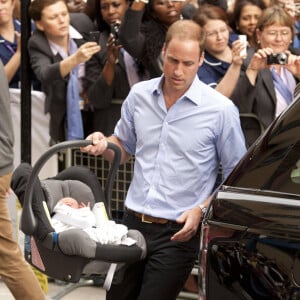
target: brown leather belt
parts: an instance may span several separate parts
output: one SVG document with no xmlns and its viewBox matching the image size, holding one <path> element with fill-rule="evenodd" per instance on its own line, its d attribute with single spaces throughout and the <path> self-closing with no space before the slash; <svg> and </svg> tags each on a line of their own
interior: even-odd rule
<svg viewBox="0 0 300 300">
<path fill-rule="evenodd" d="M 148 215 L 143 214 L 132 210 L 126 207 L 126 211 L 132 214 L 138 218 L 144 223 L 150 223 L 163 224 L 170 223 L 175 222 L 167 219 L 155 217 Z"/>
</svg>

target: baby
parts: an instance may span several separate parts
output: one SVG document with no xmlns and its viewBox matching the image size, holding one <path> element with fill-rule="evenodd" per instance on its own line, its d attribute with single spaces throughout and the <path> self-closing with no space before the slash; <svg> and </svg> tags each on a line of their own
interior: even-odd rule
<svg viewBox="0 0 300 300">
<path fill-rule="evenodd" d="M 69 197 L 65 197 L 58 201 L 53 210 L 54 214 L 51 221 L 53 227 L 57 233 L 73 228 L 78 228 L 82 229 L 94 240 L 103 244 L 122 244 L 131 245 L 136 242 L 132 239 L 127 237 L 128 230 L 126 226 L 121 224 L 116 224 L 114 221 L 108 220 L 104 217 L 101 218 L 99 212 L 100 206 L 96 203 L 92 211 L 88 202 L 87 206 L 84 202 L 79 203 L 76 199 Z M 99 223 L 99 218 L 101 219 Z M 98 221 L 96 218 L 97 215 Z"/>
<path fill-rule="evenodd" d="M 77 209 L 82 208 L 88 206 L 89 208 L 90 204 L 89 202 L 87 206 L 86 204 L 82 202 L 79 204 L 77 200 L 71 197 L 65 197 L 61 199 L 58 203 L 59 204 L 64 204 L 70 207 Z"/>
<path fill-rule="evenodd" d="M 53 210 L 54 214 L 52 218 L 52 224 L 57 233 L 71 228 L 78 228 L 85 229 L 96 225 L 96 220 L 95 216 L 91 210 L 89 205 L 90 204 L 86 205 L 82 202 L 79 204 L 77 200 L 73 198 L 69 197 L 65 197 L 58 201 L 56 205 Z"/>
</svg>

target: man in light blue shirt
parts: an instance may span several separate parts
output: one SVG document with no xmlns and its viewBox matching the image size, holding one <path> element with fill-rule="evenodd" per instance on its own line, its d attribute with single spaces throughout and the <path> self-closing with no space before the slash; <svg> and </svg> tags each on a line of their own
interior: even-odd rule
<svg viewBox="0 0 300 300">
<path fill-rule="evenodd" d="M 162 53 L 164 61 L 164 73 L 161 77 L 139 83 L 133 86 L 122 107 L 121 118 L 117 124 L 113 136 L 106 138 L 99 132 L 88 136 L 94 144 L 81 149 L 95 155 L 102 154 L 111 161 L 112 152 L 106 149 L 108 141 L 115 143 L 121 148 L 123 162 L 135 155 L 134 175 L 125 202 L 126 208 L 124 222 L 129 228 L 135 228 L 143 233 L 147 242 L 147 258 L 127 269 L 123 282 L 113 286 L 107 295 L 107 299 L 175 300 L 191 271 L 199 249 L 199 227 L 202 217 L 202 203 L 209 204 L 206 200 L 211 194 L 218 172 L 218 166 L 222 163 L 224 175 L 228 175 L 246 151 L 244 139 L 240 126 L 238 111 L 232 102 L 200 81 L 197 76 L 197 71 L 203 60 L 203 32 L 197 24 L 189 20 L 181 20 L 170 26 Z"/>
</svg>

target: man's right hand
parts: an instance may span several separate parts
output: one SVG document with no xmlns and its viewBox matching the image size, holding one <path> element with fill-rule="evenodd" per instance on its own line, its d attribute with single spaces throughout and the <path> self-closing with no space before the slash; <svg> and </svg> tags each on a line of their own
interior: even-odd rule
<svg viewBox="0 0 300 300">
<path fill-rule="evenodd" d="M 108 142 L 105 136 L 100 132 L 94 132 L 87 137 L 86 140 L 90 140 L 92 141 L 92 145 L 90 145 L 83 147 L 80 148 L 81 151 L 87 153 L 94 155 L 99 155 L 103 154 L 106 150 L 107 148 Z"/>
</svg>

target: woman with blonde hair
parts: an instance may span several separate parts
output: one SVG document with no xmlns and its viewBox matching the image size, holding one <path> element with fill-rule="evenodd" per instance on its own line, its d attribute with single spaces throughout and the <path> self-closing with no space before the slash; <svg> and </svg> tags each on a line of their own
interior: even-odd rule
<svg viewBox="0 0 300 300">
<path fill-rule="evenodd" d="M 278 114 L 279 115 L 293 100 L 293 95 L 296 84 L 299 79 L 295 76 L 297 65 L 297 57 L 300 53 L 299 49 L 295 49 L 289 50 L 294 37 L 294 22 L 288 13 L 278 6 L 273 6 L 266 9 L 261 16 L 258 22 L 255 34 L 256 38 L 256 50 L 252 56 L 248 53 L 250 62 L 245 72 L 242 72 L 241 76 L 231 98 L 238 107 L 241 113 L 251 113 L 256 115 L 262 126 L 266 129 Z M 254 142 L 256 136 L 248 135 L 248 145 Z M 241 124 L 247 127 L 246 131 L 250 132 L 255 129 L 249 124 Z"/>
</svg>

